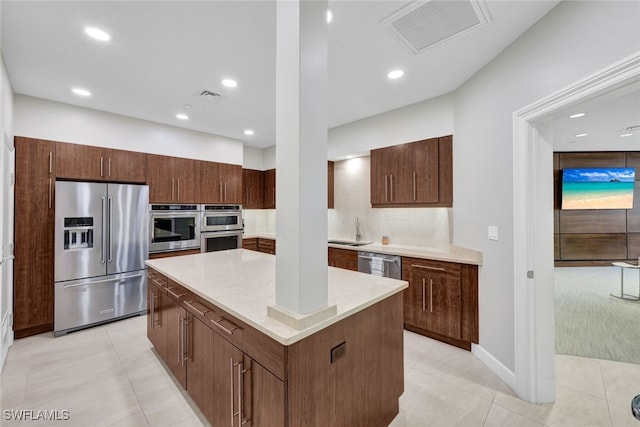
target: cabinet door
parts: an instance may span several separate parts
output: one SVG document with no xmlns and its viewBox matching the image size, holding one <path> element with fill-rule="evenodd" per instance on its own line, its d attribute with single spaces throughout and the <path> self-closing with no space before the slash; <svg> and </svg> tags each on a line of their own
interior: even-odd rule
<svg viewBox="0 0 640 427">
<path fill-rule="evenodd" d="M 164 314 L 166 314 L 167 328 L 167 355 L 165 362 L 179 383 L 186 389 L 187 385 L 186 378 L 186 328 L 185 324 L 187 315 L 186 310 L 170 297 L 166 296 L 165 301 L 166 301 Z"/>
<path fill-rule="evenodd" d="M 219 163 L 220 178 L 222 185 L 222 203 L 242 204 L 242 167 L 238 165 Z"/>
<path fill-rule="evenodd" d="M 434 332 L 452 338 L 457 339 L 461 339 L 461 310 L 462 306 L 461 297 L 461 286 L 459 278 L 452 277 L 446 274 L 433 274 L 428 278 L 430 307 L 429 320 L 429 329 Z"/>
<path fill-rule="evenodd" d="M 242 172 L 243 204 L 243 208 L 248 209 L 261 209 L 264 205 L 264 189 L 265 191 L 264 177 L 265 173 L 263 171 L 247 169 L 243 169 Z"/>
<path fill-rule="evenodd" d="M 412 196 L 411 201 L 417 203 L 434 203 L 439 201 L 439 160 L 438 153 L 439 143 L 437 138 L 436 138 L 413 143 L 413 164 L 411 188 L 412 190 Z"/>
<path fill-rule="evenodd" d="M 167 360 L 167 324 L 164 304 L 167 297 L 163 295 L 165 291 L 153 283 L 152 277 L 148 277 L 147 284 L 148 303 L 147 306 L 147 336 L 160 356 L 163 360 Z"/>
<path fill-rule="evenodd" d="M 107 165 L 103 153 L 103 148 L 78 144 L 64 143 L 56 143 L 56 178 L 63 178 L 85 180 L 102 180 L 106 179 L 106 171 Z"/>
<path fill-rule="evenodd" d="M 276 169 L 271 169 L 266 171 L 265 170 L 264 204 L 264 208 L 269 209 L 276 209 Z"/>
<path fill-rule="evenodd" d="M 371 150 L 370 159 L 370 200 L 372 205 L 387 203 L 388 201 L 388 186 L 387 175 L 385 174 L 383 158 L 383 149 L 376 149 Z"/>
<path fill-rule="evenodd" d="M 452 141 L 453 137 L 450 135 L 438 139 L 439 143 L 439 203 L 445 206 L 452 207 L 453 197 L 453 164 Z"/>
<path fill-rule="evenodd" d="M 149 154 L 147 156 L 147 182 L 149 186 L 149 199 L 150 203 L 176 203 L 175 196 L 175 180 L 172 175 L 172 157 Z"/>
<path fill-rule="evenodd" d="M 143 153 L 112 149 L 104 149 L 104 157 L 106 160 L 106 165 L 104 175 L 108 181 L 134 183 L 145 183 L 147 178 L 147 156 Z"/>
<path fill-rule="evenodd" d="M 213 359 L 214 393 L 216 398 L 213 402 L 213 414 L 212 427 L 217 427 L 240 426 L 238 422 L 240 402 L 239 395 L 238 378 L 243 375 L 239 368 L 243 360 L 243 353 L 238 349 L 219 335 L 214 332 Z"/>
<path fill-rule="evenodd" d="M 181 158 L 173 158 L 171 170 L 175 181 L 175 201 L 178 203 L 196 203 L 200 198 L 200 190 L 201 184 L 200 169 L 201 161 Z"/>
<path fill-rule="evenodd" d="M 258 238 L 258 251 L 261 252 L 270 254 L 275 255 L 276 253 L 276 241 L 272 239 Z"/>
<path fill-rule="evenodd" d="M 358 255 L 357 251 L 353 251 L 344 249 L 334 248 L 328 248 L 329 266 L 351 270 L 356 271 L 358 270 Z"/>
<path fill-rule="evenodd" d="M 388 177 L 389 201 L 393 203 L 411 203 L 413 198 L 411 182 L 412 180 L 412 154 L 413 152 L 411 144 L 402 144 L 394 146 L 388 147 L 384 149 L 384 169 Z"/>
<path fill-rule="evenodd" d="M 210 329 L 200 320 L 194 316 L 189 314 L 188 316 L 187 339 L 188 355 L 187 378 L 187 391 L 194 401 L 202 411 L 209 422 L 213 424 L 214 416 L 214 410 L 213 406 L 214 398 L 214 374 L 213 370 L 214 362 L 214 332 Z"/>
<path fill-rule="evenodd" d="M 258 239 L 256 238 L 245 238 L 247 239 L 243 239 L 242 245 L 243 249 L 258 251 Z"/>
<path fill-rule="evenodd" d="M 244 358 L 244 368 L 248 370 L 243 376 L 243 419 L 247 421 L 250 426 L 261 427 L 280 427 L 285 426 L 285 391 L 284 382 L 279 379 L 261 365 L 245 355 Z"/>
<path fill-rule="evenodd" d="M 14 323 L 15 339 L 53 330 L 54 283 L 54 227 L 56 147 L 55 142 L 19 137 L 15 137 L 15 204 L 14 291 Z"/>
</svg>

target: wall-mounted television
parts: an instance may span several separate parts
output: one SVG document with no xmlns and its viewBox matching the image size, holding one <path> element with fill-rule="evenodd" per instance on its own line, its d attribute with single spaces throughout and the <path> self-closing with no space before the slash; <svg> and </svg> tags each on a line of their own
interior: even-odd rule
<svg viewBox="0 0 640 427">
<path fill-rule="evenodd" d="M 633 200 L 635 176 L 635 168 L 563 168 L 561 209 L 631 209 L 633 205 Z"/>
</svg>

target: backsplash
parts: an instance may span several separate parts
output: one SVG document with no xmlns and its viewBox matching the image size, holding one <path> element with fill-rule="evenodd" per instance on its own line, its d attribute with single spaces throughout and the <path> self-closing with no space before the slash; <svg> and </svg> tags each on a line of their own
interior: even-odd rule
<svg viewBox="0 0 640 427">
<path fill-rule="evenodd" d="M 380 242 L 383 235 L 388 236 L 390 244 L 398 244 L 420 246 L 428 246 L 451 243 L 452 237 L 452 213 L 450 208 L 370 208 L 370 160 L 367 156 L 335 162 L 334 176 L 335 182 L 335 209 L 328 210 L 329 238 L 355 240 L 355 220 L 359 221 L 362 240 Z M 275 233 L 276 214 L 274 210 L 244 210 L 245 233 Z"/>
</svg>

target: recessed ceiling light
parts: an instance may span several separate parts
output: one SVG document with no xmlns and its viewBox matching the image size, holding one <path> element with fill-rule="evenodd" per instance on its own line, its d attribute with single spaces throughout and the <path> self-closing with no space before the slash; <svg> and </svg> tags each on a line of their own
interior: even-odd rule
<svg viewBox="0 0 640 427">
<path fill-rule="evenodd" d="M 232 88 L 237 86 L 237 82 L 235 80 L 231 79 L 225 79 L 221 81 L 224 86 Z"/>
<path fill-rule="evenodd" d="M 586 115 L 586 113 L 576 113 L 571 115 L 570 114 L 569 118 L 577 118 L 582 117 Z"/>
<path fill-rule="evenodd" d="M 388 73 L 387 76 L 390 79 L 397 79 L 403 76 L 404 75 L 404 71 L 399 69 L 395 70 L 393 70 Z"/>
<path fill-rule="evenodd" d="M 327 23 L 331 23 L 334 17 L 334 13 L 332 9 L 330 8 L 328 8 L 326 14 L 326 21 Z"/>
<path fill-rule="evenodd" d="M 97 40 L 103 41 L 107 41 L 111 40 L 111 35 L 100 29 L 93 27 L 86 27 L 85 29 L 85 33 L 91 37 Z"/>
<path fill-rule="evenodd" d="M 581 134 L 576 134 L 575 137 L 580 138 L 578 137 L 583 137 L 588 136 L 588 133 L 579 133 Z"/>
<path fill-rule="evenodd" d="M 188 120 L 189 118 L 189 116 L 185 114 L 181 113 L 177 113 L 179 114 L 176 114 L 176 118 L 180 119 L 181 120 Z"/>
<path fill-rule="evenodd" d="M 77 95 L 86 97 L 91 96 L 91 92 L 88 91 L 88 90 L 80 88 L 72 88 L 72 92 L 76 94 Z"/>
<path fill-rule="evenodd" d="M 249 136 L 254 135 L 254 131 L 250 129 L 246 129 L 244 132 L 244 134 Z"/>
<path fill-rule="evenodd" d="M 631 133 L 624 133 L 626 134 L 621 134 L 620 137 L 628 137 L 634 135 Z"/>
</svg>

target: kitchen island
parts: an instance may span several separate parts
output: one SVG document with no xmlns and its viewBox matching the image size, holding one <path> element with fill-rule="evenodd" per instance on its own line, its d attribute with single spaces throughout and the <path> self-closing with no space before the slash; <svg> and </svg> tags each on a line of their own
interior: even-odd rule
<svg viewBox="0 0 640 427">
<path fill-rule="evenodd" d="M 148 268 L 148 335 L 156 350 L 176 379 L 187 391 L 212 425 L 297 426 L 387 426 L 398 413 L 398 399 L 403 391 L 403 291 L 407 286 L 406 282 L 329 267 L 329 305 L 336 305 L 337 314 L 302 330 L 294 329 L 268 316 L 267 307 L 275 304 L 275 256 L 239 249 L 147 261 Z"/>
</svg>

